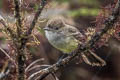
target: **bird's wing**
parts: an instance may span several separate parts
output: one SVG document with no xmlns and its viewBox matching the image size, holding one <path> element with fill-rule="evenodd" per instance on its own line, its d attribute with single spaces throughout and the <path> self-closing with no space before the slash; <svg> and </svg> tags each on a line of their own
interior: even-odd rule
<svg viewBox="0 0 120 80">
<path fill-rule="evenodd" d="M 62 34 L 64 34 L 69 37 L 69 36 L 73 36 L 74 38 L 80 42 L 81 42 L 82 39 L 83 41 L 84 36 L 81 32 L 80 34 L 80 31 L 76 28 L 72 26 L 66 24 L 66 28 L 65 26 L 64 29 L 61 31 L 65 33 Z"/>
</svg>

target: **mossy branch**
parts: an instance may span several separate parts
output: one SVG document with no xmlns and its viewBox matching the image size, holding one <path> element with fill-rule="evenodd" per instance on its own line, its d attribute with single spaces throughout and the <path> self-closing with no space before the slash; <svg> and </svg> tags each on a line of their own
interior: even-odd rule
<svg viewBox="0 0 120 80">
<path fill-rule="evenodd" d="M 25 67 L 26 55 L 25 57 L 26 53 L 25 55 L 25 50 L 26 44 L 29 38 L 28 36 L 30 36 L 32 32 L 32 31 L 34 28 L 39 16 L 41 13 L 43 9 L 46 4 L 46 0 L 41 0 L 41 4 L 39 6 L 38 11 L 37 11 L 33 20 L 31 24 L 29 29 L 27 30 L 25 34 L 23 33 L 22 32 L 22 27 L 23 27 L 21 18 L 23 17 L 20 15 L 21 11 L 20 6 L 21 5 L 19 1 L 20 0 L 14 0 L 15 10 L 14 8 L 16 21 L 17 31 L 17 43 L 16 41 L 17 45 L 16 47 L 17 49 L 17 60 L 18 64 L 17 69 L 18 76 L 18 80 L 26 80 Z"/>
<path fill-rule="evenodd" d="M 22 24 L 21 17 L 20 13 L 21 13 L 20 5 L 21 5 L 19 1 L 21 0 L 14 0 L 14 4 L 15 8 L 14 6 L 15 10 L 14 9 L 15 13 L 15 17 L 17 21 L 16 24 L 17 28 L 17 32 L 18 38 L 20 37 Z"/>
<path fill-rule="evenodd" d="M 5 19 L 0 15 L 0 23 L 3 25 L 6 32 L 6 33 L 10 34 L 10 36 L 12 39 L 16 36 L 13 31 L 14 30 L 11 30 L 7 23 Z"/>
<path fill-rule="evenodd" d="M 31 24 L 29 28 L 26 32 L 24 36 L 21 40 L 22 40 L 22 46 L 20 47 L 25 47 L 26 44 L 29 36 L 31 35 L 32 31 L 33 30 L 38 19 L 42 11 L 47 3 L 47 0 L 41 0 L 41 2 L 37 11 Z"/>
</svg>

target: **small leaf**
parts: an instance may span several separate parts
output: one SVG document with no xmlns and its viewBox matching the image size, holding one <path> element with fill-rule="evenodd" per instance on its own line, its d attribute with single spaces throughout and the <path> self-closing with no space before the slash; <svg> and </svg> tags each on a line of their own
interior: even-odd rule
<svg viewBox="0 0 120 80">
<path fill-rule="evenodd" d="M 43 29 L 39 27 L 37 27 L 37 29 L 40 33 L 41 34 L 45 35 L 43 34 L 45 34 Z"/>
</svg>

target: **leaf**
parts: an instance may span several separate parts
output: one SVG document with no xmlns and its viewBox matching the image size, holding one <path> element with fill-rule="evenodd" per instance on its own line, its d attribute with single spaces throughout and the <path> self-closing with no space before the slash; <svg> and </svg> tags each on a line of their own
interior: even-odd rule
<svg viewBox="0 0 120 80">
<path fill-rule="evenodd" d="M 38 27 L 37 28 L 37 29 L 40 33 L 41 34 L 45 35 L 44 30 L 42 28 Z"/>
</svg>

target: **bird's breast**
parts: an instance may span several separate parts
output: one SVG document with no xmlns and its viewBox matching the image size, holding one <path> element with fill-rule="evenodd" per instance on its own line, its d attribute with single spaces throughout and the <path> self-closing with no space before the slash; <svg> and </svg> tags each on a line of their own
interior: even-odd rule
<svg viewBox="0 0 120 80">
<path fill-rule="evenodd" d="M 71 37 L 66 36 L 62 34 L 59 34 L 54 32 L 46 31 L 45 34 L 47 38 L 51 45 L 52 45 L 56 48 L 65 53 L 69 53 L 73 51 L 73 50 L 77 48 L 78 44 L 78 42 L 75 38 L 71 36 Z"/>
</svg>

